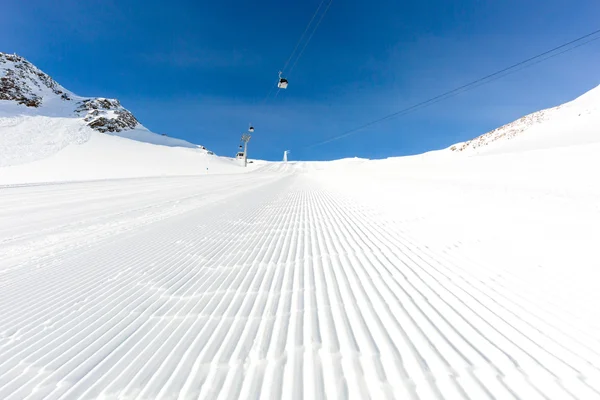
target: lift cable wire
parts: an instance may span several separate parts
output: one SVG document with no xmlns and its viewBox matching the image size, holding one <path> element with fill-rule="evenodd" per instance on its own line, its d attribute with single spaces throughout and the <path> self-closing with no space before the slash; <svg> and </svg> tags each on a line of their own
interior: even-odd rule
<svg viewBox="0 0 600 400">
<path fill-rule="evenodd" d="M 573 50 L 600 39 L 600 36 L 592 37 L 600 33 L 600 29 L 590 33 L 525 60 L 517 63 L 481 78 L 411 106 L 385 116 L 374 120 L 355 128 L 346 131 L 339 135 L 306 147 L 311 148 L 323 145 L 343 138 L 351 135 L 365 128 L 398 116 L 402 116 L 457 95 L 480 86 L 494 81 L 521 70 L 540 63 L 549 59 Z M 584 40 L 589 39 L 572 47 L 567 47 Z M 565 49 L 559 52 L 556 51 Z"/>
<path fill-rule="evenodd" d="M 267 102 L 270 96 L 273 91 L 273 90 L 276 86 L 277 85 L 272 85 L 269 91 L 266 96 L 265 96 L 260 104 L 263 105 Z"/>
<path fill-rule="evenodd" d="M 316 16 L 323 5 L 327 0 L 322 0 L 316 10 L 306 27 L 304 31 L 299 39 L 281 71 L 284 72 L 291 61 L 293 57 L 309 29 Z"/>
<path fill-rule="evenodd" d="M 324 11 L 321 15 L 310 35 L 296 58 L 294 62 L 286 74 L 290 75 L 296 65 L 303 54 L 313 36 L 324 18 L 331 5 L 333 1 L 334 0 L 330 0 L 326 7 Z"/>
</svg>

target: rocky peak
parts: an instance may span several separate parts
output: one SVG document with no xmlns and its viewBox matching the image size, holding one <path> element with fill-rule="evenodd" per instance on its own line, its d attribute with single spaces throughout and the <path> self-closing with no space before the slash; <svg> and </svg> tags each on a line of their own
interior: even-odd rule
<svg viewBox="0 0 600 400">
<path fill-rule="evenodd" d="M 88 122 L 88 126 L 101 132 L 118 132 L 135 128 L 139 123 L 132 113 L 125 109 L 118 100 L 114 99 L 98 98 L 86 99 L 78 103 L 75 113 L 80 116 L 83 116 L 84 121 Z"/>
<path fill-rule="evenodd" d="M 67 101 L 71 100 L 71 94 L 50 77 L 25 59 L 17 55 L 13 55 L 0 52 L 0 100 L 12 100 L 29 107 L 39 107 L 42 103 L 45 96 L 52 94 L 59 97 L 63 100 Z"/>
<path fill-rule="evenodd" d="M 36 67 L 24 58 L 14 54 L 8 54 L 0 52 L 0 100 L 14 101 L 28 107 L 40 109 L 41 113 L 50 99 L 58 99 L 62 102 L 73 105 L 71 117 L 80 117 L 92 128 L 101 132 L 118 132 L 135 128 L 139 123 L 136 118 L 115 99 L 97 98 L 85 98 L 77 96 L 67 90 L 55 81 L 47 74 Z"/>
</svg>

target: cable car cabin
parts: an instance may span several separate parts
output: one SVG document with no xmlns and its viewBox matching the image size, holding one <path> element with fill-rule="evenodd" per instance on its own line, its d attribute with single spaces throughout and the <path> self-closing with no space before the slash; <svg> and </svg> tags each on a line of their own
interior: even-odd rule
<svg viewBox="0 0 600 400">
<path fill-rule="evenodd" d="M 282 89 L 286 89 L 288 85 L 288 80 L 284 78 L 280 78 L 278 85 L 279 88 Z"/>
<path fill-rule="evenodd" d="M 254 132 L 254 127 L 252 126 L 249 127 L 249 132 Z"/>
<path fill-rule="evenodd" d="M 244 152 L 238 152 L 236 155 L 236 159 L 244 159 Z"/>
</svg>

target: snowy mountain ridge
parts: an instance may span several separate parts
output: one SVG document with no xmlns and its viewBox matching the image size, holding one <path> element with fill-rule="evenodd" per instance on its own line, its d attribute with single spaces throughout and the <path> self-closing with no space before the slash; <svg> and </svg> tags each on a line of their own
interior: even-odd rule
<svg viewBox="0 0 600 400">
<path fill-rule="evenodd" d="M 205 147 L 182 140 L 154 133 L 143 126 L 131 112 L 122 106 L 119 100 L 100 97 L 81 97 L 68 90 L 23 57 L 12 54 L 0 53 L 0 167 L 8 167 L 39 162 L 46 159 L 59 157 L 66 170 L 60 173 L 67 177 L 71 168 L 95 173 L 90 176 L 104 176 L 99 171 L 108 171 L 109 166 L 119 165 L 136 171 L 151 171 L 151 166 L 162 163 L 169 163 L 160 171 L 171 171 L 169 165 L 180 165 L 172 170 L 184 175 L 187 171 L 177 160 L 189 158 L 192 172 L 202 165 L 200 169 L 206 171 L 205 155 L 210 155 Z M 82 154 L 84 147 L 86 155 L 82 165 L 76 165 L 73 153 Z M 173 152 L 164 150 L 165 146 L 180 149 Z M 104 134 L 117 137 L 112 139 L 99 136 Z M 106 157 L 101 157 L 95 153 L 104 153 Z M 152 148 L 147 145 L 157 145 L 161 147 Z M 186 150 L 185 154 L 178 154 L 180 150 Z M 117 154 L 121 161 L 116 161 Z M 138 164 L 132 165 L 135 159 Z"/>
<path fill-rule="evenodd" d="M 7 54 L 0 52 L 0 100 L 11 100 L 29 107 L 41 107 L 44 98 L 51 94 L 58 96 L 65 101 L 70 101 L 73 95 L 55 81 L 49 76 L 22 57 L 15 54 Z"/>
<path fill-rule="evenodd" d="M 487 146 L 492 143 L 501 140 L 509 140 L 521 134 L 533 125 L 541 123 L 549 119 L 554 113 L 554 111 L 560 109 L 561 105 L 557 107 L 543 110 L 524 116 L 517 120 L 490 131 L 475 138 L 464 142 L 453 145 L 450 149 L 456 152 L 461 152 L 467 150 L 475 150 L 481 147 Z"/>
<path fill-rule="evenodd" d="M 600 141 L 599 135 L 589 129 L 600 121 L 600 85 L 572 101 L 563 104 L 558 106 L 538 111 L 524 116 L 517 120 L 502 126 L 468 141 L 455 144 L 449 148 L 453 152 L 476 153 L 494 151 L 501 147 L 507 147 L 507 142 L 516 139 L 521 142 L 534 139 L 532 137 L 541 135 L 539 143 L 549 142 L 566 145 Z M 560 143 L 557 142 L 557 136 L 561 136 Z M 567 130 L 567 126 L 573 128 Z"/>
<path fill-rule="evenodd" d="M 43 115 L 49 113 L 55 115 L 68 116 L 72 115 L 82 117 L 89 127 L 100 132 L 120 132 L 124 130 L 134 129 L 140 125 L 136 118 L 115 99 L 95 98 L 88 98 L 77 96 L 63 87 L 48 75 L 21 56 L 2 53 L 0 51 L 0 100 L 12 101 L 27 107 L 39 109 L 39 114 Z"/>
</svg>

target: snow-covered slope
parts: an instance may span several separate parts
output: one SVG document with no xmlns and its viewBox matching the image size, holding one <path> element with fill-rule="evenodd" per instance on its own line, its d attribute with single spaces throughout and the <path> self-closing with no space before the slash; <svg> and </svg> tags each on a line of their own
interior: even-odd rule
<svg viewBox="0 0 600 400">
<path fill-rule="evenodd" d="M 7 54 L 0 52 L 0 100 L 14 101 L 20 104 L 30 107 L 39 107 L 44 103 L 44 99 L 48 100 L 58 97 L 63 101 L 71 101 L 75 96 L 59 84 L 46 74 L 20 56 Z"/>
<path fill-rule="evenodd" d="M 600 240 L 600 187 L 595 177 L 600 169 L 599 145 L 566 147 L 485 157 L 465 157 L 375 161 L 345 160 L 334 163 L 272 163 L 248 174 L 134 179 L 3 188 L 0 198 L 0 399 L 449 399 L 481 400 L 504 399 L 551 400 L 600 398 L 599 244 Z"/>
<path fill-rule="evenodd" d="M 14 113 L 16 108 L 4 109 L 7 101 L 19 105 L 16 110 L 20 113 L 30 116 L 38 115 L 56 117 L 79 117 L 90 127 L 100 132 L 118 132 L 138 127 L 139 123 L 132 113 L 125 109 L 116 99 L 94 98 L 87 98 L 78 96 L 64 88 L 48 75 L 20 56 L 0 53 L 0 100 L 4 100 L 0 105 L 0 115 Z"/>
<path fill-rule="evenodd" d="M 207 174 L 191 177 L 146 177 L 178 173 L 198 173 L 205 166 L 231 172 L 237 167 L 193 148 L 162 146 L 110 135 L 91 129 L 80 117 L 12 114 L 4 119 L 4 133 L 11 131 L 22 140 L 20 154 L 39 154 L 38 146 L 47 136 L 45 126 L 52 127 L 50 154 L 38 160 L 0 168 L 0 180 L 50 181 L 114 177 L 133 178 L 0 188 L 0 399 L 325 399 L 600 399 L 599 253 L 600 233 L 600 143 L 593 143 L 595 125 L 573 122 L 589 106 L 588 123 L 596 120 L 595 96 L 586 96 L 570 107 L 563 106 L 508 140 L 504 136 L 481 148 L 470 146 L 463 151 L 496 150 L 481 157 L 461 157 L 449 151 L 382 160 L 345 159 L 332 162 L 255 163 L 255 170 L 242 176 Z M 143 131 L 125 130 L 126 134 L 145 140 Z M 34 144 L 21 139 L 34 134 Z"/>
<path fill-rule="evenodd" d="M 518 120 L 491 131 L 469 141 L 452 145 L 450 150 L 467 154 L 487 154 L 520 151 L 600 142 L 600 89 L 600 85 L 576 99 L 563 105 L 536 112 L 523 117 Z"/>
<path fill-rule="evenodd" d="M 125 108 L 115 99 L 80 97 L 63 87 L 48 75 L 20 56 L 0 53 L 0 184 L 113 178 L 139 176 L 185 175 L 203 173 L 213 173 L 240 172 L 239 164 L 226 159 L 210 155 L 204 147 L 179 139 L 153 133 L 140 124 L 133 114 Z"/>
<path fill-rule="evenodd" d="M 30 183 L 75 181 L 120 178 L 172 176 L 240 173 L 254 169 L 252 164 L 246 169 L 236 160 L 210 155 L 205 151 L 197 149 L 155 145 L 106 134 L 91 132 L 87 140 L 79 144 L 72 143 L 52 156 L 34 162 L 0 168 L 0 185 Z"/>
</svg>

